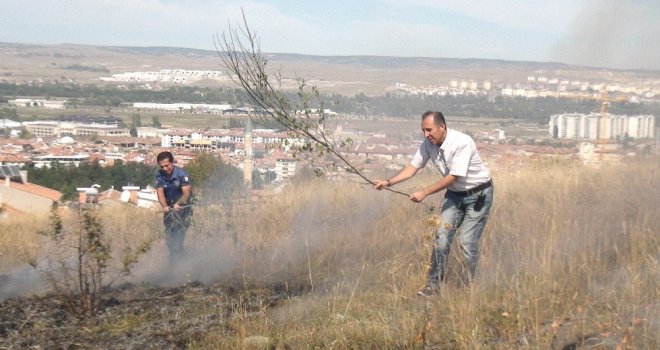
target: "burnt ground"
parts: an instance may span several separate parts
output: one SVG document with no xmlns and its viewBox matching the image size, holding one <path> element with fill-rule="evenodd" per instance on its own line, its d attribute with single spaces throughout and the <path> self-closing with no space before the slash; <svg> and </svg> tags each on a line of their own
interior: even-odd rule
<svg viewBox="0 0 660 350">
<path fill-rule="evenodd" d="M 234 334 L 236 319 L 278 304 L 290 296 L 277 290 L 252 288 L 248 290 L 240 290 L 217 284 L 208 285 L 192 282 L 179 287 L 172 288 L 127 284 L 105 292 L 102 309 L 97 316 L 80 319 L 68 312 L 63 302 L 52 295 L 8 299 L 0 304 L 0 349 L 19 349 L 28 348 L 51 349 L 88 349 L 92 348 L 113 349 L 170 349 L 185 348 L 212 332 L 218 336 Z"/>
<path fill-rule="evenodd" d="M 178 287 L 165 288 L 147 284 L 127 284 L 105 291 L 102 308 L 96 316 L 81 319 L 70 313 L 63 302 L 53 295 L 13 298 L 0 302 L 0 350 L 5 349 L 182 349 L 190 347 L 204 347 L 205 337 L 212 335 L 212 339 L 237 339 L 241 333 L 244 320 L 295 299 L 302 291 L 295 293 L 278 287 L 260 288 L 256 286 L 246 286 L 240 289 L 231 287 L 231 283 L 217 283 L 206 285 L 196 282 L 190 282 Z M 581 320 L 567 318 L 558 318 L 543 324 L 542 336 L 552 338 L 550 349 L 572 350 L 593 348 L 611 349 L 645 348 L 643 344 L 649 344 L 641 338 L 639 346 L 635 346 L 632 328 L 615 330 L 610 326 L 603 328 L 583 327 Z M 514 347 L 527 347 L 536 342 L 534 334 L 527 332 L 518 336 Z M 494 338 L 489 340 L 489 345 L 495 348 L 508 348 L 511 339 L 494 334 Z M 257 336 L 258 348 L 265 348 Z M 494 326 L 504 321 L 498 316 Z M 440 343 L 429 348 L 444 348 Z"/>
</svg>

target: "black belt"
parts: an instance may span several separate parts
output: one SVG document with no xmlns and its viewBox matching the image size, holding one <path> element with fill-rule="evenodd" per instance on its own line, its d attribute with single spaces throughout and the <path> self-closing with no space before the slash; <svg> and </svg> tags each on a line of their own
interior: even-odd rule
<svg viewBox="0 0 660 350">
<path fill-rule="evenodd" d="M 477 193 L 492 186 L 492 180 L 487 181 L 489 182 L 484 183 L 473 188 L 465 191 L 453 191 L 447 190 L 450 192 L 455 195 L 463 197 L 472 195 L 473 194 Z"/>
</svg>

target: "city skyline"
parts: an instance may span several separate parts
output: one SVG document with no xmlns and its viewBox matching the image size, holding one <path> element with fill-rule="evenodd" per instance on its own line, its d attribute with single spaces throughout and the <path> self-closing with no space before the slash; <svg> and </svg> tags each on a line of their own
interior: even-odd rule
<svg viewBox="0 0 660 350">
<path fill-rule="evenodd" d="M 43 0 L 22 1 L 9 0 L 2 3 L 0 42 L 47 44 L 67 43 L 96 45 L 181 47 L 213 50 L 213 36 L 225 32 L 230 24 L 235 28 L 242 20 L 241 10 L 245 14 L 250 28 L 258 34 L 264 52 L 318 55 L 359 55 L 419 57 L 477 58 L 522 61 L 556 62 L 608 68 L 660 70 L 660 48 L 653 44 L 660 39 L 660 3 L 648 0 L 582 0 L 578 1 L 560 0 L 554 2 L 509 0 L 494 1 L 480 0 L 467 2 L 411 0 L 387 0 L 304 2 L 287 0 L 239 1 L 168 0 L 129 0 L 103 1 L 71 0 L 54 3 Z"/>
</svg>

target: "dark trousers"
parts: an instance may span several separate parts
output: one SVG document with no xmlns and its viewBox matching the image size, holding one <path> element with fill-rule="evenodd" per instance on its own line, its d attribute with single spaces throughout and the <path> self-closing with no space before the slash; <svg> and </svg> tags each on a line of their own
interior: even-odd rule
<svg viewBox="0 0 660 350">
<path fill-rule="evenodd" d="M 165 214 L 163 219 L 166 232 L 166 240 L 169 253 L 169 259 L 170 263 L 175 262 L 183 256 L 183 245 L 186 231 L 189 228 L 192 214 L 192 210 L 189 208 L 184 208 L 177 212 L 175 211 L 171 211 Z"/>
</svg>

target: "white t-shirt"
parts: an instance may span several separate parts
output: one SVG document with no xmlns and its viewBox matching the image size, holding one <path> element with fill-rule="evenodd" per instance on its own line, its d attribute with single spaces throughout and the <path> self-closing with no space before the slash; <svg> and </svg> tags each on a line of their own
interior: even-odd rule
<svg viewBox="0 0 660 350">
<path fill-rule="evenodd" d="M 445 139 L 441 146 L 438 146 L 425 139 L 416 153 L 413 157 L 410 164 L 414 167 L 419 169 L 424 167 L 430 159 L 443 176 L 452 175 L 457 176 L 457 179 L 448 189 L 456 192 L 465 191 L 487 182 L 491 179 L 490 174 L 479 155 L 476 144 L 472 138 L 466 134 L 453 129 L 447 129 L 447 134 Z"/>
</svg>

